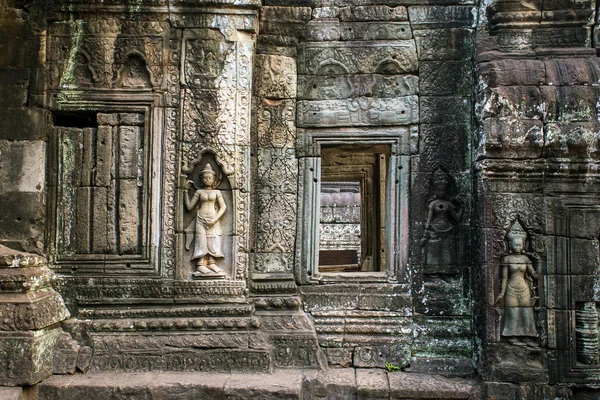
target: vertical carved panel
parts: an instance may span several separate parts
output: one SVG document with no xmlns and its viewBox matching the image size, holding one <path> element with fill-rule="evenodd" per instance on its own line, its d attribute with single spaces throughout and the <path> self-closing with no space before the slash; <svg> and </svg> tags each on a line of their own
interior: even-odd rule
<svg viewBox="0 0 600 400">
<path fill-rule="evenodd" d="M 294 246 L 296 227 L 296 202 L 298 165 L 294 149 L 296 137 L 295 115 L 296 99 L 296 64 L 293 58 L 277 55 L 258 55 L 258 66 L 256 73 L 255 103 L 257 104 L 256 123 L 257 167 L 256 200 L 257 204 L 255 272 L 262 274 L 284 273 L 291 277 L 291 255 Z"/>
<path fill-rule="evenodd" d="M 183 84 L 182 131 L 182 179 L 187 180 L 200 164 L 205 164 L 204 156 L 210 153 L 229 184 L 225 198 L 227 210 L 231 223 L 225 228 L 224 237 L 225 258 L 223 262 L 228 278 L 238 280 L 246 278 L 247 254 L 249 250 L 249 226 L 250 204 L 248 195 L 250 182 L 250 155 L 249 138 L 251 70 L 253 49 L 253 39 L 248 33 L 232 31 L 225 36 L 217 30 L 197 29 L 184 32 L 182 44 L 181 79 Z M 187 273 L 183 270 L 178 276 L 185 278 Z"/>
</svg>

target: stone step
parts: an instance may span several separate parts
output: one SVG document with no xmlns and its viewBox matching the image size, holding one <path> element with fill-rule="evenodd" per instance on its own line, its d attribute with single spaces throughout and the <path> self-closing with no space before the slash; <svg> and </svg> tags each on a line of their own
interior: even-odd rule
<svg viewBox="0 0 600 400">
<path fill-rule="evenodd" d="M 379 369 L 330 369 L 325 371 L 307 370 L 278 370 L 272 374 L 250 373 L 159 372 L 133 373 L 100 373 L 96 374 L 53 376 L 39 385 L 38 400 L 132 400 L 243 399 L 303 399 L 348 399 L 470 399 L 477 387 L 477 382 L 457 378 L 451 379 L 440 376 L 399 372 L 388 373 Z"/>
</svg>

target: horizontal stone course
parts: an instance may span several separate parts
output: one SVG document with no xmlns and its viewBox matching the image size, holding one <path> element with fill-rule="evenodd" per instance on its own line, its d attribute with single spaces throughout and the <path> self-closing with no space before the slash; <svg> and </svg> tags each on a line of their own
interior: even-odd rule
<svg viewBox="0 0 600 400">
<path fill-rule="evenodd" d="M 250 373 L 246 374 L 165 372 L 154 373 L 106 374 L 94 374 L 54 377 L 47 380 L 39 386 L 39 400 L 78 400 L 84 398 L 92 400 L 119 400 L 135 396 L 135 399 L 175 399 L 179 400 L 203 398 L 218 399 L 318 399 L 344 398 L 365 399 L 469 399 L 477 386 L 477 382 L 456 378 L 451 379 L 434 375 L 397 372 L 388 373 L 382 370 L 372 369 L 331 369 L 322 371 L 290 369 L 277 371 L 271 374 Z"/>
</svg>

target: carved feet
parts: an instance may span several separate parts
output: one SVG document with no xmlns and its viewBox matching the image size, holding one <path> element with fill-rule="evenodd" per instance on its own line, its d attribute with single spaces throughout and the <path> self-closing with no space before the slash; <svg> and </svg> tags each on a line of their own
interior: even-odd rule
<svg viewBox="0 0 600 400">
<path fill-rule="evenodd" d="M 226 276 L 223 270 L 216 265 L 214 258 L 210 257 L 204 258 L 205 257 L 198 259 L 196 271 L 192 275 L 192 279 L 225 279 Z"/>
</svg>

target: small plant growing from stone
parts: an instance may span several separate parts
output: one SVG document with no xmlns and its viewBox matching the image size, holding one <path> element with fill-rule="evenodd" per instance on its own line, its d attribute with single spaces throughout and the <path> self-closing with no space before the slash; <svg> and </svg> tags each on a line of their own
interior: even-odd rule
<svg viewBox="0 0 600 400">
<path fill-rule="evenodd" d="M 401 367 L 394 365 L 390 363 L 386 362 L 385 365 L 387 371 L 390 372 L 396 372 L 401 371 Z"/>
</svg>

